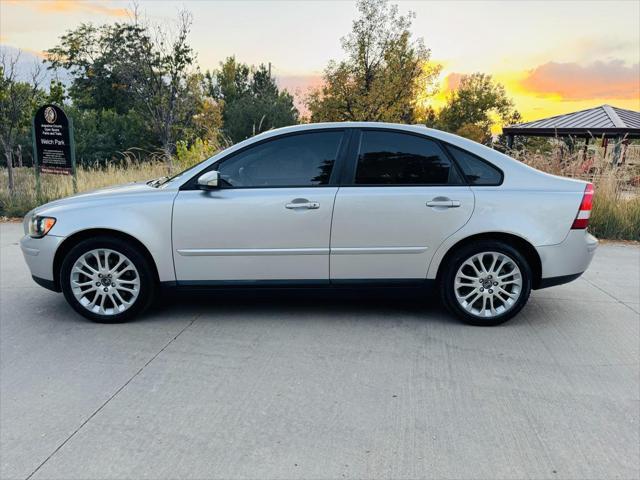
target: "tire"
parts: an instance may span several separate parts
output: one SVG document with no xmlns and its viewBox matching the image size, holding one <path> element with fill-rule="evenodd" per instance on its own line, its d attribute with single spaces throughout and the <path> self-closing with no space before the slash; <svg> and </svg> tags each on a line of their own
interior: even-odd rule
<svg viewBox="0 0 640 480">
<path fill-rule="evenodd" d="M 442 301 L 447 308 L 467 324 L 478 326 L 493 326 L 501 324 L 515 316 L 527 302 L 531 291 L 532 281 L 532 270 L 525 257 L 515 248 L 507 243 L 496 240 L 482 240 L 461 247 L 449 257 L 442 273 L 439 286 Z"/>
<path fill-rule="evenodd" d="M 66 300 L 76 312 L 93 321 L 101 323 L 118 323 L 130 320 L 147 309 L 153 301 L 155 286 L 155 277 L 150 263 L 140 251 L 129 243 L 116 237 L 98 236 L 80 242 L 69 251 L 63 260 L 60 271 L 59 281 Z"/>
</svg>

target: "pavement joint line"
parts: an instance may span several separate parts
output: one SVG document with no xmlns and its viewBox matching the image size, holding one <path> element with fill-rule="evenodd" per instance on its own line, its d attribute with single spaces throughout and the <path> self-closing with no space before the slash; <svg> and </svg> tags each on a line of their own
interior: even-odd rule
<svg viewBox="0 0 640 480">
<path fill-rule="evenodd" d="M 593 282 L 589 280 L 586 278 L 584 278 L 585 281 L 602 292 L 622 305 L 635 313 L 638 313 L 635 309 L 628 305 L 624 302 L 618 299 L 608 292 Z"/>
<path fill-rule="evenodd" d="M 171 339 L 155 354 L 134 374 L 120 387 L 97 409 L 84 421 L 43 461 L 24 479 L 29 480 L 59 451 L 90 421 L 113 399 L 137 377 L 149 365 L 167 348 L 180 336 L 195 323 L 201 314 L 197 314 L 194 318 Z"/>
</svg>

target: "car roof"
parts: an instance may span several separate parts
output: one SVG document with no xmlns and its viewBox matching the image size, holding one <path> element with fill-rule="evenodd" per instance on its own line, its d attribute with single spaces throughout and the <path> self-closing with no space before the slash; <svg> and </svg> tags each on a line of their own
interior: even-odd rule
<svg viewBox="0 0 640 480">
<path fill-rule="evenodd" d="M 250 138 L 267 138 L 273 136 L 292 132 L 334 128 L 382 128 L 425 133 L 425 131 L 432 130 L 423 125 L 411 125 L 395 123 L 379 122 L 358 122 L 347 121 L 343 122 L 326 122 L 302 124 L 293 125 L 269 130 Z"/>
<path fill-rule="evenodd" d="M 292 133 L 335 128 L 358 128 L 362 129 L 369 128 L 393 130 L 415 134 L 438 140 L 457 147 L 476 155 L 488 161 L 504 171 L 506 180 L 503 186 L 507 185 L 517 178 L 522 182 L 526 182 L 532 176 L 543 176 L 549 179 L 553 176 L 536 170 L 493 149 L 471 140 L 450 133 L 420 125 L 413 125 L 379 122 L 326 122 L 322 123 L 301 124 L 269 130 L 233 145 L 204 161 L 191 172 L 190 177 L 207 168 L 212 164 L 239 150 L 261 141 Z M 178 178 L 173 182 L 168 182 L 178 186 L 189 180 Z"/>
</svg>

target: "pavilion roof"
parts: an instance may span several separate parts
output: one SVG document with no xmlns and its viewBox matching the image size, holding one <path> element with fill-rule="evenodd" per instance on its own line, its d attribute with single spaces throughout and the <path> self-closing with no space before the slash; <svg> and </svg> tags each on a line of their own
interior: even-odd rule
<svg viewBox="0 0 640 480">
<path fill-rule="evenodd" d="M 620 108 L 608 105 L 603 105 L 594 108 L 509 126 L 503 128 L 503 133 L 507 135 L 542 136 L 565 136 L 569 135 L 582 136 L 626 136 L 630 138 L 640 138 L 640 112 Z"/>
</svg>

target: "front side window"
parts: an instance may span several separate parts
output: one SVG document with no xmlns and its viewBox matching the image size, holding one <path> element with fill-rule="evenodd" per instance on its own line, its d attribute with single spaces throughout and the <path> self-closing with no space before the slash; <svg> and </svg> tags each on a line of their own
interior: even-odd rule
<svg viewBox="0 0 640 480">
<path fill-rule="evenodd" d="M 229 187 L 278 187 L 301 186 L 320 186 L 328 184 L 332 170 L 338 154 L 343 136 L 343 131 L 326 131 L 324 132 L 312 132 L 277 138 L 247 149 L 222 162 L 218 169 L 221 178 Z"/>
<path fill-rule="evenodd" d="M 447 148 L 454 158 L 460 168 L 466 177 L 470 185 L 487 186 L 491 186 L 500 185 L 502 181 L 502 173 L 496 168 L 472 154 L 454 146 L 447 145 Z"/>
<path fill-rule="evenodd" d="M 461 179 L 448 157 L 436 141 L 414 135 L 394 132 L 378 131 L 362 131 L 355 180 L 355 184 L 372 185 L 432 185 L 461 184 Z"/>
</svg>

